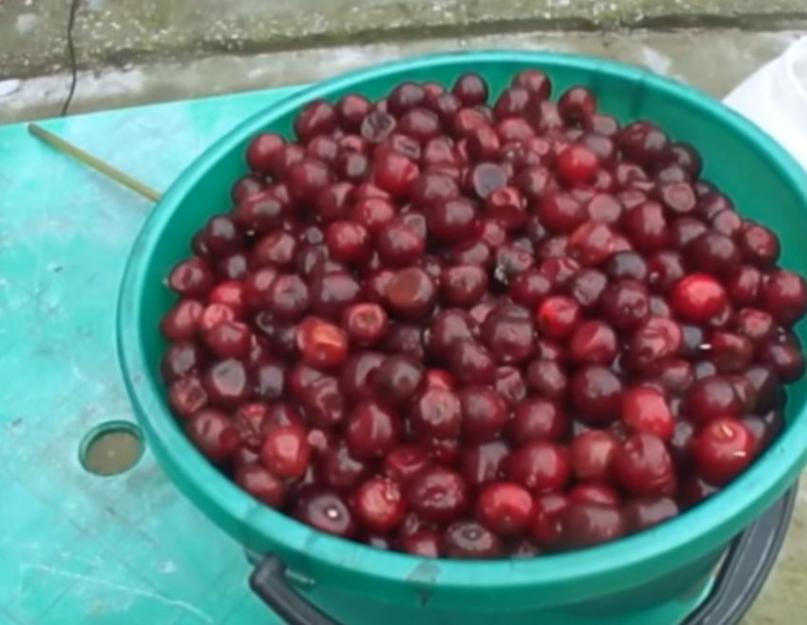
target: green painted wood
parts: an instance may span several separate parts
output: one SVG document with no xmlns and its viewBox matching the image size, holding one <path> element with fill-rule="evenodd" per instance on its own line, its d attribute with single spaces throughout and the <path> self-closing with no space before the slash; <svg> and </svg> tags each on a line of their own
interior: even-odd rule
<svg viewBox="0 0 807 625">
<path fill-rule="evenodd" d="M 134 420 L 116 362 L 114 321 L 118 287 L 129 248 L 151 206 L 146 200 L 90 171 L 30 136 L 22 125 L 0 126 L 0 493 L 0 623 L 48 625 L 184 625 L 277 623 L 246 587 L 249 568 L 242 549 L 192 506 L 162 473 L 148 450 L 133 470 L 115 477 L 98 477 L 84 472 L 77 455 L 84 433 L 107 420 Z M 49 120 L 42 125 L 158 189 L 164 189 L 202 150 L 245 118 L 294 90 L 289 88 Z"/>
<path fill-rule="evenodd" d="M 241 548 L 181 497 L 147 453 L 135 469 L 119 477 L 99 478 L 84 473 L 76 455 L 84 433 L 102 421 L 133 418 L 115 362 L 114 309 L 125 257 L 150 205 L 35 141 L 19 126 L 0 127 L 0 433 L 0 487 L 5 496 L 0 506 L 0 623 L 86 623 L 117 624 L 276 623 L 246 589 L 247 566 Z M 326 591 L 318 597 L 340 614 L 354 613 L 360 592 L 371 592 L 380 601 L 362 616 L 375 623 L 412 622 L 396 602 L 418 598 L 409 591 L 427 588 L 449 608 L 471 600 L 481 621 L 516 599 L 540 565 L 551 578 L 543 599 L 552 598 L 584 564 L 595 578 L 594 562 L 655 549 L 651 542 L 700 524 L 723 503 L 733 517 L 693 540 L 703 559 L 691 566 L 692 590 L 665 607 L 669 614 L 684 614 L 699 601 L 717 552 L 705 548 L 723 543 L 783 488 L 803 458 L 804 448 L 792 439 L 804 432 L 804 383 L 796 389 L 788 439 L 767 454 L 765 462 L 730 489 L 754 499 L 754 511 L 726 495 L 666 527 L 584 553 L 547 558 L 543 563 L 435 564 L 432 568 L 400 555 L 384 554 L 318 535 L 256 509 L 244 496 L 218 481 L 206 495 L 217 500 L 206 512 L 242 540 L 261 547 L 301 541 L 295 564 L 298 571 L 307 569 Z M 240 121 L 275 101 L 283 93 L 257 93 L 119 111 L 48 122 L 47 127 L 157 188 L 165 188 L 186 164 Z M 804 185 L 792 182 L 793 166 L 760 167 L 761 155 L 782 157 L 748 128 L 745 140 L 699 126 L 699 96 L 629 71 L 643 89 L 645 80 L 662 90 L 644 100 L 646 108 L 660 111 L 676 137 L 713 145 L 706 171 L 730 192 L 742 188 L 740 209 L 780 228 L 791 242 L 807 225 L 801 201 Z M 642 114 L 634 99 L 613 92 L 603 107 L 619 107 L 622 118 Z M 761 204 L 750 187 L 776 189 L 777 211 Z M 803 266 L 804 249 L 786 241 L 786 265 Z M 183 450 L 197 481 L 211 471 Z M 601 613 L 580 608 L 574 622 L 601 622 Z M 779 461 L 788 466 L 786 475 L 776 471 L 775 485 L 761 473 Z M 208 165 L 245 138 L 236 136 L 208 157 Z M 422 61 L 407 77 L 431 77 L 435 69 Z M 431 605 L 422 622 L 439 621 L 447 612 Z M 350 87 L 351 78 L 319 88 L 320 94 Z M 658 558 L 631 569 L 647 577 L 658 564 Z M 343 575 L 350 592 L 326 593 L 338 580 Z M 371 70 L 375 92 L 391 76 Z M 665 102 L 671 90 L 685 97 L 684 107 Z M 648 597 L 631 596 L 631 605 L 653 608 Z M 209 182 L 217 197 L 224 195 L 223 178 Z M 237 528 L 224 517 L 222 499 L 228 515 L 240 509 Z M 732 154 L 733 168 L 719 164 L 719 155 Z M 445 81 L 457 72 L 449 66 L 438 69 Z M 757 155 L 744 144 L 749 136 L 761 149 Z M 276 122 L 286 129 L 290 106 Z M 504 81 L 504 66 L 497 68 L 496 87 Z M 586 80 L 584 73 L 565 77 L 565 81 Z M 670 555 L 683 561 L 683 546 Z M 389 583 L 401 573 L 406 584 Z M 779 175 L 792 179 L 779 188 Z M 228 169 L 239 169 L 230 157 Z"/>
</svg>

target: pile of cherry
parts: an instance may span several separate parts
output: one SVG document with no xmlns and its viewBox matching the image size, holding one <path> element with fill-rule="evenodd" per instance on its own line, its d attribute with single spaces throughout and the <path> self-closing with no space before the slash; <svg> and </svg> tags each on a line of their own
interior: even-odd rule
<svg viewBox="0 0 807 625">
<path fill-rule="evenodd" d="M 730 481 L 751 463 L 783 426 L 784 384 L 801 377 L 805 361 L 791 327 L 807 310 L 807 287 L 800 276 L 777 267 L 779 241 L 767 227 L 739 217 L 729 199 L 700 177 L 698 153 L 644 120 L 621 126 L 614 118 L 597 112 L 595 95 L 582 87 L 569 88 L 553 103 L 546 74 L 526 69 L 489 105 L 487 84 L 476 74 L 461 75 L 449 91 L 434 83 L 402 83 L 377 103 L 352 93 L 333 103 L 313 101 L 294 119 L 295 142 L 267 132 L 253 138 L 245 155 L 251 172 L 233 185 L 231 212 L 212 216 L 192 240 L 193 256 L 174 267 L 167 282 L 180 298 L 161 323 L 169 344 L 161 364 L 171 407 L 200 451 L 254 497 L 324 532 L 425 556 L 468 557 L 524 556 L 603 542 L 671 518 Z"/>
</svg>

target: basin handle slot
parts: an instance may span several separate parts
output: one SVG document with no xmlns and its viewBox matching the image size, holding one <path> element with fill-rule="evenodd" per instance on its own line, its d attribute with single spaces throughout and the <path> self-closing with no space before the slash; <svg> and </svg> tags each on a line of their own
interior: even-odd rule
<svg viewBox="0 0 807 625">
<path fill-rule="evenodd" d="M 263 557 L 250 576 L 249 582 L 252 589 L 287 625 L 339 625 L 336 621 L 325 615 L 299 594 L 289 583 L 285 574 L 285 566 L 279 558 L 273 555 L 268 555 Z"/>
<path fill-rule="evenodd" d="M 798 488 L 797 483 L 758 519 L 732 542 L 717 578 L 712 593 L 696 611 L 682 625 L 732 625 L 738 622 L 757 596 L 774 564 L 789 525 Z"/>
</svg>

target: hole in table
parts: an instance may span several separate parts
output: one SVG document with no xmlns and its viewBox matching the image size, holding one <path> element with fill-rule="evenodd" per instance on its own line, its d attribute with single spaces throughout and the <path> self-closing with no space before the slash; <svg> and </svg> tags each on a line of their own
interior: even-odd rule
<svg viewBox="0 0 807 625">
<path fill-rule="evenodd" d="M 142 434 L 137 425 L 124 421 L 112 421 L 99 424 L 87 433 L 81 443 L 79 451 L 79 459 L 82 465 L 88 472 L 101 476 L 108 476 L 120 474 L 132 468 L 138 461 L 142 455 L 144 447 Z"/>
</svg>

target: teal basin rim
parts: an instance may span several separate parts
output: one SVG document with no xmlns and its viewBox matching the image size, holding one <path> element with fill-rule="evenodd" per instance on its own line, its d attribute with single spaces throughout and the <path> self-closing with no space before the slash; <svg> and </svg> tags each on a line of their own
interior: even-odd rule
<svg viewBox="0 0 807 625">
<path fill-rule="evenodd" d="M 230 527 L 265 535 L 284 552 L 306 552 L 310 558 L 328 566 L 392 582 L 406 579 L 425 562 L 433 563 L 438 572 L 436 581 L 444 588 L 491 590 L 541 585 L 544 590 L 567 584 L 652 573 L 653 561 L 670 558 L 681 561 L 735 535 L 793 483 L 807 456 L 807 412 L 802 404 L 793 414 L 784 432 L 744 474 L 720 492 L 684 514 L 657 527 L 602 546 L 530 559 L 475 562 L 442 559 L 437 561 L 377 549 L 320 533 L 255 501 L 215 469 L 192 446 L 167 408 L 159 382 L 151 377 L 139 332 L 146 264 L 172 212 L 214 162 L 241 143 L 245 137 L 260 131 L 270 120 L 295 110 L 310 100 L 401 69 L 425 69 L 461 63 L 470 70 L 476 65 L 515 62 L 570 68 L 609 75 L 667 95 L 743 137 L 774 166 L 785 183 L 798 192 L 807 207 L 807 180 L 802 169 L 784 150 L 757 127 L 714 100 L 682 84 L 621 63 L 589 57 L 554 53 L 500 50 L 443 54 L 398 61 L 360 70 L 315 85 L 294 94 L 245 121 L 203 153 L 172 185 L 146 220 L 130 255 L 121 286 L 117 323 L 119 356 L 128 392 L 137 409 L 138 416 L 161 463 L 190 498 L 203 509 L 215 508 Z"/>
</svg>

